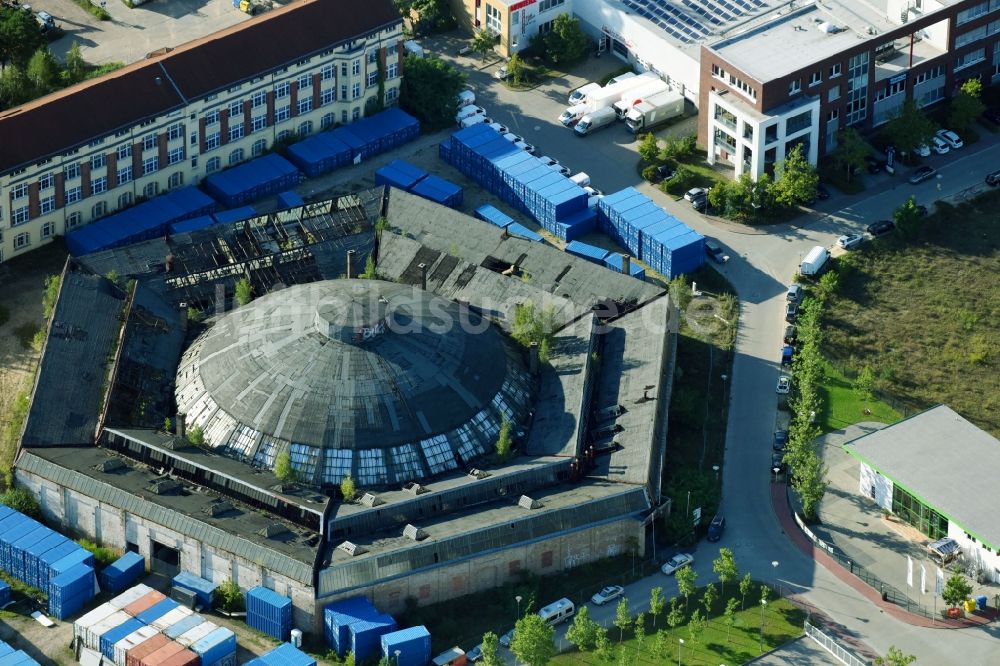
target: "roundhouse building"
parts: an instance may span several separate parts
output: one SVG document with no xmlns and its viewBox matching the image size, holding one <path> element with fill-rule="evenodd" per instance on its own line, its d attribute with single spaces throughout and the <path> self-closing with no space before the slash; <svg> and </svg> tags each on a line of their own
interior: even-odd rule
<svg viewBox="0 0 1000 666">
<path fill-rule="evenodd" d="M 676 310 L 663 290 L 405 193 L 380 188 L 72 259 L 64 272 L 17 458 L 16 480 L 38 496 L 45 518 L 117 549 L 136 550 L 158 571 L 169 574 L 184 570 L 216 582 L 232 578 L 244 589 L 261 584 L 293 599 L 296 626 L 318 632 L 323 605 L 364 592 L 385 612 L 401 611 L 409 598 L 432 604 L 516 580 L 526 571 L 547 575 L 623 552 L 635 541 L 644 553 L 646 524 L 663 506 L 660 487 L 675 348 Z M 510 338 L 514 308 L 528 301 L 550 312 L 556 330 L 544 360 Z M 374 222 L 382 216 L 389 224 L 378 242 L 377 280 L 354 280 L 354 270 L 375 247 Z M 502 422 L 511 422 L 516 449 L 510 460 L 492 456 Z M 240 308 L 232 305 L 235 281 L 246 276 L 258 298 Z M 362 492 L 356 502 L 343 502 L 336 487 L 349 473 Z M 297 479 L 281 481 L 272 472 L 277 458 L 287 454 Z M 132 291 L 101 276 L 112 271 L 137 283 Z"/>
</svg>

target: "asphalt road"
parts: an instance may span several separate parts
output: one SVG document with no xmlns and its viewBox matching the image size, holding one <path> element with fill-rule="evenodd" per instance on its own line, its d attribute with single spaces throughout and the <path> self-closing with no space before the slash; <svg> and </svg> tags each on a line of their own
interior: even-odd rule
<svg viewBox="0 0 1000 666">
<path fill-rule="evenodd" d="M 990 663 L 1000 652 L 999 628 L 944 630 L 916 628 L 889 617 L 795 548 L 783 533 L 771 509 L 769 495 L 770 446 L 777 400 L 774 388 L 779 372 L 779 348 L 783 326 L 784 291 L 804 254 L 815 244 L 830 247 L 843 232 L 863 230 L 869 222 L 890 217 L 893 210 L 911 195 L 924 204 L 973 189 L 981 189 L 984 175 L 997 168 L 995 150 L 1000 140 L 984 131 L 980 143 L 928 161 L 940 171 L 938 177 L 912 187 L 906 181 L 909 170 L 875 179 L 867 191 L 854 197 L 834 196 L 812 214 L 788 224 L 752 229 L 706 218 L 641 182 L 635 170 L 637 157 L 633 137 L 620 125 L 581 139 L 555 122 L 569 91 L 619 64 L 607 58 L 584 65 L 580 76 L 569 76 L 528 92 L 511 92 L 491 79 L 492 66 L 479 71 L 479 63 L 468 59 L 460 62 L 469 72 L 469 82 L 489 114 L 565 165 L 589 173 L 595 186 L 609 192 L 636 185 L 691 227 L 722 242 L 731 258 L 720 270 L 734 286 L 741 300 L 741 322 L 731 383 L 730 409 L 723 480 L 727 530 L 719 545 L 733 549 L 741 571 L 749 571 L 759 579 L 779 582 L 822 610 L 858 640 L 884 655 L 890 645 L 900 646 L 926 664 L 965 663 Z M 632 584 L 626 591 L 633 613 L 648 608 L 649 589 L 660 584 L 668 597 L 678 593 L 674 580 L 658 574 Z M 703 543 L 694 551 L 700 583 L 714 580 L 710 565 L 718 550 Z M 614 604 L 590 609 L 595 620 L 609 624 L 614 614 Z M 789 654 L 788 663 L 803 663 L 800 657 Z M 556 633 L 563 640 L 565 625 Z"/>
</svg>

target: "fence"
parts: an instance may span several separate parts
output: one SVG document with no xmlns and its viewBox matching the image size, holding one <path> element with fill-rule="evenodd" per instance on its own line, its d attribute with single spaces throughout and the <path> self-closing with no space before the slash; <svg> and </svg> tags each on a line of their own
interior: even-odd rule
<svg viewBox="0 0 1000 666">
<path fill-rule="evenodd" d="M 806 621 L 804 625 L 806 635 L 813 640 L 846 666 L 868 666 L 868 662 L 861 659 L 843 647 L 832 637 Z"/>
</svg>

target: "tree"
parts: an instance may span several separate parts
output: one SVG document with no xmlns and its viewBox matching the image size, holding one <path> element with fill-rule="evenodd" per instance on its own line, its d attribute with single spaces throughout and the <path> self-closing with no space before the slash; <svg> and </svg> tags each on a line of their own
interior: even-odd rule
<svg viewBox="0 0 1000 666">
<path fill-rule="evenodd" d="M 660 150 L 656 137 L 651 133 L 645 133 L 641 139 L 638 148 L 638 152 L 643 161 L 651 164 L 656 162 Z"/>
<path fill-rule="evenodd" d="M 865 414 L 869 413 L 868 404 L 872 399 L 874 394 L 874 388 L 875 376 L 870 366 L 865 365 L 859 373 L 853 384 L 853 388 L 855 393 L 863 402 L 865 406 Z"/>
<path fill-rule="evenodd" d="M 513 450 L 512 427 L 511 421 L 504 414 L 501 424 L 495 448 L 497 458 L 501 461 L 507 460 L 511 455 Z"/>
<path fill-rule="evenodd" d="M 961 574 L 956 572 L 946 581 L 941 595 L 944 601 L 951 607 L 956 607 L 968 599 L 972 591 L 972 587 Z"/>
<path fill-rule="evenodd" d="M 653 647 L 653 651 L 654 655 L 661 663 L 665 663 L 669 656 L 673 641 L 669 633 L 665 629 L 657 631 Z"/>
<path fill-rule="evenodd" d="M 230 578 L 219 585 L 215 592 L 215 599 L 217 604 L 224 610 L 230 612 L 242 612 L 245 608 L 245 597 L 238 584 Z"/>
<path fill-rule="evenodd" d="M 724 612 L 725 621 L 727 628 L 727 644 L 730 639 L 731 630 L 736 621 L 737 603 L 735 598 L 730 598 L 727 602 Z"/>
<path fill-rule="evenodd" d="M 899 232 L 904 236 L 908 238 L 914 238 L 918 235 L 923 222 L 923 216 L 916 202 L 915 198 L 911 196 L 908 200 L 895 209 L 893 213 L 893 220 Z"/>
<path fill-rule="evenodd" d="M 514 635 L 510 647 L 515 656 L 528 666 L 545 666 L 556 653 L 554 638 L 555 629 L 545 623 L 540 616 L 534 613 L 529 613 L 516 622 Z"/>
<path fill-rule="evenodd" d="M 359 275 L 359 279 L 377 279 L 378 275 L 377 274 L 376 264 L 373 255 L 369 254 L 366 260 L 364 271 Z"/>
<path fill-rule="evenodd" d="M 667 623 L 670 628 L 674 629 L 679 626 L 684 622 L 684 611 L 680 608 L 680 604 L 676 597 L 672 597 L 670 601 L 670 610 L 667 616 Z"/>
<path fill-rule="evenodd" d="M 817 287 L 815 291 L 818 300 L 825 302 L 830 297 L 836 293 L 839 281 L 839 273 L 835 270 L 828 270 L 822 275 L 817 283 Z"/>
<path fill-rule="evenodd" d="M 411 54 L 406 56 L 404 63 L 406 74 L 403 78 L 400 91 L 400 104 L 402 108 L 417 117 L 428 130 L 438 130 L 452 125 L 454 121 L 456 98 L 464 86 L 465 75 L 454 67 L 439 58 L 431 57 L 420 58 Z"/>
<path fill-rule="evenodd" d="M 653 617 L 653 621 L 654 629 L 656 629 L 658 616 L 663 613 L 666 607 L 666 599 L 663 593 L 662 587 L 656 586 L 651 589 L 650 594 L 650 612 Z"/>
<path fill-rule="evenodd" d="M 916 656 L 907 654 L 903 652 L 898 648 L 891 644 L 885 657 L 876 657 L 873 661 L 873 666 L 907 666 L 917 660 Z"/>
<path fill-rule="evenodd" d="M 472 44 L 472 50 L 481 55 L 482 61 L 485 61 L 487 54 L 492 51 L 498 40 L 498 36 L 488 30 L 481 28 L 474 33 Z"/>
<path fill-rule="evenodd" d="M 600 625 L 589 617 L 589 608 L 583 605 L 576 614 L 572 623 L 567 630 L 565 635 L 567 640 L 575 645 L 582 652 L 587 652 L 592 650 L 596 647 Z"/>
<path fill-rule="evenodd" d="M 0 62 L 9 62 L 18 67 L 24 67 L 33 54 L 44 45 L 45 41 L 35 17 L 29 12 L 22 11 L 18 8 L 9 8 L 5 6 L 0 9 Z"/>
<path fill-rule="evenodd" d="M 702 604 L 705 608 L 705 616 L 707 617 L 711 616 L 713 606 L 718 597 L 718 595 L 713 584 L 708 584 L 704 589 L 701 599 Z"/>
<path fill-rule="evenodd" d="M 288 451 L 284 451 L 277 456 L 274 465 L 274 475 L 279 481 L 286 482 L 295 482 L 297 474 L 291 463 L 290 455 Z"/>
<path fill-rule="evenodd" d="M 579 19 L 573 17 L 567 13 L 562 13 L 553 20 L 551 32 L 541 37 L 547 59 L 553 63 L 572 63 L 584 57 L 588 50 L 588 39 L 581 29 Z"/>
<path fill-rule="evenodd" d="M 759 587 L 761 595 L 760 602 L 762 606 L 766 604 L 770 597 L 771 590 L 768 586 L 762 583 Z"/>
<path fill-rule="evenodd" d="M 910 153 L 922 144 L 929 142 L 935 131 L 935 125 L 917 105 L 915 100 L 909 100 L 904 103 L 899 112 L 886 126 L 886 132 L 895 148 L 903 153 Z"/>
<path fill-rule="evenodd" d="M 609 638 L 607 630 L 603 627 L 599 627 L 595 647 L 595 652 L 603 661 L 609 661 L 612 657 L 614 648 L 612 643 Z"/>
<path fill-rule="evenodd" d="M 697 575 L 693 568 L 688 565 L 677 570 L 675 575 L 680 593 L 685 597 L 685 612 L 688 607 L 689 596 L 695 592 Z"/>
<path fill-rule="evenodd" d="M 634 623 L 634 632 L 637 648 L 637 652 L 641 652 L 643 643 L 645 639 L 646 635 L 645 627 L 646 623 L 646 615 L 643 611 L 636 615 Z"/>
<path fill-rule="evenodd" d="M 488 632 L 483 635 L 481 645 L 482 661 L 481 659 L 482 666 L 504 666 L 504 661 L 499 652 L 499 639 L 496 633 L 492 632 Z"/>
<path fill-rule="evenodd" d="M 37 50 L 31 57 L 25 69 L 26 75 L 34 87 L 36 96 L 43 96 L 56 88 L 59 81 L 61 68 L 48 48 L 43 47 Z"/>
<path fill-rule="evenodd" d="M 620 631 L 620 638 L 619 642 L 623 642 L 624 631 L 634 624 L 629 610 L 627 598 L 622 597 L 617 604 L 614 624 Z"/>
<path fill-rule="evenodd" d="M 972 126 L 976 119 L 982 114 L 986 107 L 981 100 L 982 84 L 978 79 L 969 79 L 962 84 L 958 94 L 953 97 L 950 104 L 949 121 L 956 132 L 967 132 Z"/>
<path fill-rule="evenodd" d="M 865 158 L 869 153 L 869 147 L 856 129 L 848 127 L 838 133 L 837 146 L 833 153 L 834 158 L 845 171 L 847 181 L 850 182 L 855 172 L 863 168 L 865 164 Z"/>
<path fill-rule="evenodd" d="M 713 570 L 716 574 L 720 582 L 722 595 L 726 594 L 724 591 L 726 582 L 733 580 L 737 577 L 738 572 L 733 551 L 724 547 L 719 549 L 719 556 L 713 562 Z"/>
<path fill-rule="evenodd" d="M 453 28 L 455 21 L 446 0 L 394 0 L 396 6 L 404 17 L 411 19 L 415 35 L 428 34 L 438 31 L 446 31 Z M 412 12 L 416 13 L 415 17 Z"/>
<path fill-rule="evenodd" d="M 61 287 L 61 276 L 57 275 L 50 275 L 45 278 L 43 288 L 42 300 L 43 312 L 45 319 L 49 319 L 52 315 Z"/>
<path fill-rule="evenodd" d="M 340 492 L 345 502 L 351 502 L 357 497 L 357 487 L 353 478 L 349 475 L 343 478 L 340 484 Z"/>
<path fill-rule="evenodd" d="M 692 613 L 688 625 L 689 637 L 692 642 L 699 642 L 699 639 L 707 624 L 707 620 L 702 615 L 700 609 L 695 609 Z"/>
<path fill-rule="evenodd" d="M 692 134 L 681 137 L 667 137 L 660 155 L 661 161 L 682 161 L 692 156 L 695 152 L 697 148 L 697 139 L 696 135 Z"/>
<path fill-rule="evenodd" d="M 83 59 L 78 42 L 74 40 L 67 53 L 64 73 L 67 84 L 74 84 L 84 80 L 87 76 L 88 66 L 87 62 Z"/>
<path fill-rule="evenodd" d="M 511 328 L 512 337 L 527 348 L 532 342 L 539 343 L 539 359 L 545 362 L 546 358 L 541 353 L 541 343 L 549 343 L 554 332 L 555 326 L 554 320 L 555 316 L 554 306 L 548 305 L 540 311 L 536 309 L 533 302 L 529 301 L 515 305 L 513 321 Z"/>
<path fill-rule="evenodd" d="M 777 175 L 772 190 L 777 203 L 784 206 L 792 206 L 809 201 L 815 198 L 819 180 L 818 174 L 805 155 L 801 144 L 796 144 L 790 152 L 786 154 L 785 159 L 777 164 L 775 170 Z"/>
<path fill-rule="evenodd" d="M 17 106 L 31 100 L 34 96 L 33 86 L 21 66 L 11 64 L 4 68 L 0 76 L 0 107 L 9 108 Z"/>
<path fill-rule="evenodd" d="M 827 483 L 826 472 L 826 467 L 818 454 L 812 446 L 809 446 L 795 463 L 792 486 L 798 495 L 801 502 L 804 516 L 811 521 L 817 517 L 817 507 L 825 492 Z"/>
<path fill-rule="evenodd" d="M 741 610 L 745 609 L 745 597 L 751 590 L 753 582 L 750 574 L 748 571 L 741 580 L 739 585 L 739 589 L 741 596 Z"/>
<path fill-rule="evenodd" d="M 356 666 L 356 659 L 355 655 L 353 651 L 349 651 L 342 662 L 342 666 Z"/>
<path fill-rule="evenodd" d="M 240 306 L 246 306 L 252 299 L 252 288 L 248 279 L 244 277 L 237 281 L 235 285 L 235 299 Z"/>
<path fill-rule="evenodd" d="M 30 517 L 38 519 L 42 518 L 40 507 L 38 503 L 28 490 L 23 488 L 17 487 L 15 488 L 9 488 L 0 495 L 0 503 L 7 506 L 12 509 Z"/>
<path fill-rule="evenodd" d="M 523 60 L 518 53 L 513 53 L 506 65 L 509 79 L 514 87 L 518 87 L 524 82 L 527 72 Z"/>
<path fill-rule="evenodd" d="M 205 443 L 204 430 L 199 426 L 194 426 L 186 430 L 186 438 L 189 443 L 195 446 L 203 446 Z"/>
</svg>

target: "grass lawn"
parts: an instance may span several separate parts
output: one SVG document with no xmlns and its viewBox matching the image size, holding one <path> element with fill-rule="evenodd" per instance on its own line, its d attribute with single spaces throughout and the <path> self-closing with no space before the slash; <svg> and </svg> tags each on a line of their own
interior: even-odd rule
<svg viewBox="0 0 1000 666">
<path fill-rule="evenodd" d="M 625 631 L 626 640 L 618 644 L 619 630 L 615 627 L 609 627 L 608 634 L 615 646 L 614 658 L 608 661 L 593 653 L 570 652 L 559 655 L 549 663 L 553 666 L 571 666 L 575 665 L 598 666 L 625 663 L 636 665 L 660 666 L 676 663 L 680 646 L 680 663 L 686 666 L 717 666 L 721 664 L 742 664 L 803 634 L 805 613 L 784 599 L 768 601 L 763 614 L 763 640 L 761 640 L 761 609 L 755 600 L 747 599 L 747 609 L 736 614 L 733 628 L 729 628 L 721 611 L 725 606 L 725 599 L 716 602 L 705 628 L 699 636 L 692 636 L 687 623 L 670 630 L 663 616 L 658 619 L 658 628 L 666 637 L 658 640 L 657 633 L 652 627 L 652 617 L 647 617 L 645 636 L 640 644 L 631 632 Z M 700 607 L 700 591 L 690 599 L 690 611 Z M 725 596 L 740 599 L 735 584 L 731 584 Z M 619 661 L 621 648 L 625 650 L 627 662 Z M 685 640 L 681 647 L 678 639 Z"/>
<path fill-rule="evenodd" d="M 1000 192 L 992 191 L 956 208 L 941 203 L 911 240 L 898 233 L 868 244 L 838 260 L 841 287 L 828 302 L 824 318 L 824 353 L 851 378 L 867 364 L 876 373 L 876 387 L 897 411 L 907 415 L 942 402 L 997 437 L 1000 433 L 1000 280 L 1000 226 L 996 223 Z"/>
<path fill-rule="evenodd" d="M 824 359 L 823 368 L 825 378 L 821 387 L 821 394 L 824 399 L 824 410 L 820 415 L 818 423 L 823 432 L 838 430 L 852 424 L 864 421 L 874 421 L 890 424 L 902 418 L 900 414 L 885 403 L 876 399 L 866 403 L 859 398 L 853 387 L 853 379 L 848 378 Z M 866 407 L 870 412 L 865 414 Z"/>
</svg>

